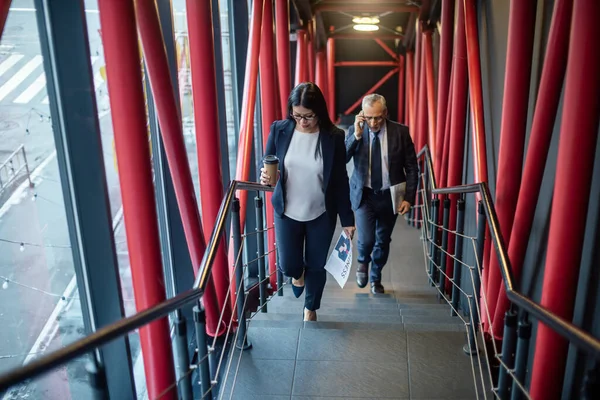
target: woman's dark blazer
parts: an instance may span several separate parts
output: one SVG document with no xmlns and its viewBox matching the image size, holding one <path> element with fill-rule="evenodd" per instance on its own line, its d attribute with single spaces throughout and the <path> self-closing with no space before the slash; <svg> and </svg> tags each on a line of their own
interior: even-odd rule
<svg viewBox="0 0 600 400">
<path fill-rule="evenodd" d="M 323 179 L 325 191 L 325 204 L 327 212 L 332 218 L 339 214 L 341 226 L 346 227 L 354 226 L 355 222 L 350 202 L 349 182 L 346 167 L 346 161 L 345 136 L 343 131 L 335 126 L 331 132 L 320 131 L 320 138 L 323 161 Z M 276 185 L 272 198 L 272 203 L 275 213 L 280 217 L 284 214 L 285 206 L 285 158 L 296 124 L 293 120 L 287 119 L 274 122 L 271 127 L 265 154 L 270 155 L 276 155 L 279 159 L 279 168 L 281 172 L 281 178 Z"/>
</svg>

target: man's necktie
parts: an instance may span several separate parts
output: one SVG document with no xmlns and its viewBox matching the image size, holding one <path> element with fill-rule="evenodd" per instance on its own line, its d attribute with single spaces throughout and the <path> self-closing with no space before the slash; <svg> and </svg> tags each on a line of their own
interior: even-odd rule
<svg viewBox="0 0 600 400">
<path fill-rule="evenodd" d="M 373 190 L 380 190 L 382 186 L 382 176 L 381 153 L 381 148 L 379 136 L 379 132 L 373 132 L 374 137 L 372 146 L 371 157 L 371 186 Z"/>
</svg>

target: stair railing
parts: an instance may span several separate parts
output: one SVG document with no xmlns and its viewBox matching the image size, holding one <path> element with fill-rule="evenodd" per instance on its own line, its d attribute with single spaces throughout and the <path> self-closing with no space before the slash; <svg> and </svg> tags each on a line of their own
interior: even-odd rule
<svg viewBox="0 0 600 400">
<path fill-rule="evenodd" d="M 600 340 L 562 318 L 516 289 L 515 280 L 505 243 L 501 233 L 495 207 L 486 182 L 442 188 L 437 187 L 430 151 L 427 145 L 417 154 L 420 172 L 418 195 L 419 199 L 407 217 L 410 225 L 421 228 L 426 270 L 431 285 L 436 287 L 440 299 L 444 299 L 451 307 L 451 315 L 461 317 L 467 330 L 468 339 L 464 349 L 465 353 L 476 356 L 480 353 L 477 337 L 479 332 L 485 353 L 494 352 L 494 357 L 486 357 L 489 381 L 485 382 L 480 357 L 472 357 L 473 375 L 477 387 L 480 379 L 484 390 L 484 398 L 488 398 L 484 387 L 494 382 L 494 396 L 501 399 L 530 398 L 524 383 L 525 379 L 531 332 L 530 316 L 545 324 L 580 350 L 600 362 Z M 485 296 L 480 290 L 482 274 L 483 246 L 486 224 L 489 230 L 499 264 L 507 297 L 512 305 L 506 314 L 502 347 L 499 353 L 494 340 L 485 340 L 481 323 L 480 312 L 489 313 Z M 478 194 L 482 197 L 477 206 L 477 236 L 470 236 L 464 233 L 465 199 L 466 194 Z M 476 265 L 468 265 L 462 255 L 464 239 L 472 241 Z M 456 227 L 449 229 L 451 202 L 449 196 L 456 197 Z M 465 266 L 470 275 L 470 282 L 462 282 L 461 276 Z M 475 362 L 479 362 L 481 376 L 476 376 Z M 447 245 L 453 237 L 455 243 L 454 250 Z M 461 314 L 461 306 L 466 312 L 465 318 Z M 497 376 L 491 370 L 499 368 Z M 466 303 L 460 300 L 463 296 L 467 299 Z M 522 317 L 518 321 L 519 309 Z"/>
<path fill-rule="evenodd" d="M 92 390 L 98 398 L 107 398 L 105 377 L 104 372 L 95 358 L 95 352 L 101 347 L 171 313 L 175 312 L 175 347 L 180 359 L 177 366 L 180 372 L 177 380 L 156 398 L 161 397 L 171 390 L 177 390 L 184 400 L 192 399 L 191 375 L 197 369 L 202 391 L 202 399 L 212 399 L 217 390 L 224 389 L 234 356 L 238 354 L 237 349 L 248 349 L 252 344 L 248 341 L 246 316 L 251 292 L 258 288 L 257 312 L 266 312 L 269 295 L 281 295 L 284 286 L 283 277 L 278 270 L 269 274 L 264 261 L 268 254 L 264 248 L 264 232 L 275 228 L 264 226 L 262 192 L 272 192 L 274 188 L 252 182 L 232 181 L 222 202 L 195 281 L 190 289 L 154 306 L 99 329 L 87 336 L 53 352 L 35 359 L 23 366 L 0 375 L 0 393 L 28 380 L 35 378 L 82 356 L 91 355 L 93 361 L 88 369 Z M 223 237 L 228 214 L 231 214 L 233 240 L 234 244 L 236 282 L 231 289 L 245 295 L 237 296 L 237 322 L 232 314 L 229 322 L 223 321 L 223 311 L 219 323 L 225 322 L 227 326 L 226 337 L 215 337 L 210 344 L 207 338 L 202 300 L 212 269 L 219 245 Z M 257 232 L 242 233 L 239 204 L 236 191 L 256 191 Z M 194 322 L 196 330 L 197 352 L 191 365 L 188 361 L 186 332 L 181 308 L 194 304 Z M 257 240 L 259 253 L 256 258 L 244 263 L 241 256 L 244 242 L 248 237 L 255 235 Z M 246 269 L 253 263 L 258 263 L 258 281 L 245 290 Z M 277 273 L 277 291 L 268 286 L 271 275 Z M 238 365 L 231 390 L 234 388 L 242 352 L 239 352 Z M 227 369 L 221 369 L 226 354 L 228 354 Z M 230 290 L 224 302 L 229 301 Z M 222 375 L 224 381 L 219 382 Z"/>
</svg>

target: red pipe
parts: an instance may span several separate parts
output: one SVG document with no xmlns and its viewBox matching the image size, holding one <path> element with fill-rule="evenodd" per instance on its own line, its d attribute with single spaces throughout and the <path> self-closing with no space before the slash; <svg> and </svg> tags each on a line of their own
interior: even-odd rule
<svg viewBox="0 0 600 400">
<path fill-rule="evenodd" d="M 168 163 L 172 175 L 177 200 L 181 215 L 193 267 L 196 274 L 198 270 L 205 250 L 205 242 L 191 174 L 184 142 L 181 123 L 177 109 L 177 99 L 173 88 L 171 79 L 166 79 L 169 75 L 169 68 L 156 7 L 153 0 L 138 0 L 135 7 L 139 33 L 147 63 L 148 74 L 157 110 L 159 123 L 165 147 Z M 207 332 L 212 335 L 219 335 L 224 332 L 225 325 L 217 326 L 219 318 L 219 312 L 215 304 L 210 301 L 205 301 L 207 320 Z M 211 279 L 206 289 L 206 300 L 214 299 L 215 294 Z"/>
<path fill-rule="evenodd" d="M 297 37 L 296 59 L 295 82 L 295 86 L 303 82 L 306 82 L 308 77 L 307 69 L 307 57 L 306 32 L 300 28 L 296 33 Z"/>
<path fill-rule="evenodd" d="M 0 0 L 0 38 L 1 38 L 5 25 L 8 15 L 12 0 Z"/>
<path fill-rule="evenodd" d="M 307 40 L 307 44 L 308 52 L 307 50 L 308 74 L 308 81 L 313 82 L 315 82 L 315 58 L 314 39 L 310 36 L 308 42 Z"/>
<path fill-rule="evenodd" d="M 137 37 L 135 13 L 133 1 L 121 1 L 99 0 L 99 6 L 107 71 L 116 152 L 119 160 L 119 176 L 136 307 L 140 311 L 166 301 L 165 285 L 161 260 L 160 243 L 155 202 L 146 125 L 146 115 Z M 168 319 L 163 318 L 139 329 L 148 394 L 150 398 L 156 398 L 175 381 L 175 375 Z M 174 391 L 168 391 L 164 398 L 175 400 L 177 396 Z"/>
<path fill-rule="evenodd" d="M 575 0 L 573 7 L 560 136 L 546 259 L 541 304 L 552 312 L 568 321 L 572 320 L 585 232 L 600 117 L 600 53 L 589 50 L 594 38 L 600 37 L 600 25 L 597 20 L 600 13 L 600 3 L 596 0 Z M 531 394 L 533 399 L 549 399 L 560 398 L 563 382 L 569 343 L 543 323 L 539 323 L 531 381 Z"/>
<path fill-rule="evenodd" d="M 254 130 L 253 132 L 259 62 L 263 6 L 264 6 L 264 0 L 257 0 L 252 2 L 252 15 L 248 45 L 245 71 L 244 86 L 242 105 L 242 111 L 240 121 L 240 131 L 236 171 L 236 179 L 246 181 L 249 179 L 250 169 L 254 167 L 251 164 L 251 155 L 254 139 Z M 231 287 L 231 293 L 230 297 L 232 310 L 237 310 L 236 305 L 236 284 L 234 267 L 237 256 L 233 251 L 233 244 L 230 239 L 229 254 L 230 275 Z M 240 222 L 243 231 L 245 224 L 248 191 L 240 190 L 236 194 L 240 202 Z"/>
<path fill-rule="evenodd" d="M 380 39 L 376 37 L 375 41 L 384 51 L 390 55 L 393 59 L 398 61 L 398 55 L 385 43 Z"/>
<path fill-rule="evenodd" d="M 447 119 L 448 102 L 449 98 L 451 73 L 452 59 L 453 28 L 454 22 L 454 0 L 447 0 L 441 3 L 442 10 L 441 13 L 441 28 L 440 49 L 438 65 L 438 87 L 437 94 L 438 98 L 437 119 L 438 123 L 436 127 L 436 141 L 435 146 L 438 151 L 436 154 L 437 158 L 434 162 L 434 170 L 437 176 L 441 175 L 444 152 L 443 151 L 445 139 L 446 124 L 444 123 Z"/>
<path fill-rule="evenodd" d="M 336 87 L 335 76 L 335 39 L 331 38 L 328 38 L 327 43 L 327 63 L 328 73 L 327 77 L 328 95 L 328 99 L 327 99 L 330 118 L 333 122 L 336 118 L 336 106 L 335 91 Z"/>
<path fill-rule="evenodd" d="M 418 148 L 419 150 L 423 148 L 427 142 L 427 133 L 428 125 L 427 114 L 428 111 L 427 96 L 426 65 L 425 60 L 424 41 L 422 37 L 421 42 L 421 57 L 419 77 L 419 86 L 417 119 L 417 128 Z"/>
<path fill-rule="evenodd" d="M 287 115 L 287 101 L 291 88 L 290 49 L 290 41 L 289 4 L 288 0 L 275 0 L 276 28 L 277 56 L 279 91 L 279 99 L 281 106 L 281 116 Z"/>
<path fill-rule="evenodd" d="M 464 0 L 464 10 L 465 32 L 467 44 L 468 70 L 469 91 L 470 99 L 472 123 L 473 124 L 472 137 L 474 162 L 475 182 L 488 182 L 486 147 L 486 137 L 484 121 L 484 113 L 481 77 L 480 54 L 475 0 Z M 480 199 L 479 193 L 477 198 Z"/>
<path fill-rule="evenodd" d="M 401 123 L 404 119 L 404 113 L 405 85 L 404 81 L 405 77 L 404 70 L 405 72 L 405 57 L 401 56 L 399 60 L 398 85 L 398 110 L 397 121 Z"/>
<path fill-rule="evenodd" d="M 325 50 L 321 50 L 316 53 L 316 78 L 315 76 L 316 85 L 320 88 L 323 93 L 328 93 L 327 78 L 327 62 Z"/>
<path fill-rule="evenodd" d="M 399 63 L 396 61 L 340 61 L 335 63 L 335 67 L 398 67 Z"/>
<path fill-rule="evenodd" d="M 415 46 L 414 69 L 414 81 L 415 89 L 413 94 L 414 96 L 415 115 L 415 119 L 413 119 L 414 128 L 417 129 L 417 121 L 419 118 L 419 111 L 420 113 L 419 104 L 420 86 L 421 58 L 422 60 L 421 54 L 422 40 L 421 22 L 419 21 L 416 26 L 415 33 Z M 417 147 L 418 151 L 420 151 L 420 147 Z M 416 138 L 418 139 L 418 135 Z"/>
<path fill-rule="evenodd" d="M 415 73 L 414 69 L 415 67 L 415 63 L 414 59 L 415 55 L 413 52 L 407 52 L 407 64 L 408 68 L 407 73 L 407 86 L 408 92 L 407 101 L 408 107 L 407 120 L 407 124 L 410 128 L 409 131 L 412 137 L 414 143 L 415 139 L 415 123 L 416 119 L 415 100 Z"/>
<path fill-rule="evenodd" d="M 374 85 L 351 106 L 344 112 L 344 115 L 348 115 L 354 111 L 357 107 L 361 105 L 363 97 L 369 94 L 373 93 L 396 73 L 398 72 L 398 68 L 394 68 L 396 69 L 391 70 Z"/>
<path fill-rule="evenodd" d="M 212 9 L 212 2 L 187 2 L 188 35 L 192 76 L 192 91 L 194 108 L 197 151 L 200 187 L 203 230 L 205 237 L 210 237 L 217 218 L 224 192 L 222 184 L 221 157 L 219 123 L 217 104 L 216 71 L 214 57 Z M 212 270 L 212 275 L 216 293 L 218 310 L 225 308 L 223 315 L 223 320 L 228 321 L 230 317 L 230 309 L 226 303 L 226 299 L 229 282 L 228 265 L 224 239 L 219 246 Z M 209 125 L 212 129 L 206 129 Z"/>
<path fill-rule="evenodd" d="M 428 112 L 428 141 L 432 158 L 436 162 L 438 150 L 436 146 L 436 113 L 435 84 L 433 54 L 432 31 L 430 29 L 424 33 L 424 53 L 425 65 Z"/>
<path fill-rule="evenodd" d="M 512 0 L 510 5 L 509 24 L 501 132 L 496 183 L 495 209 L 497 213 L 500 230 L 505 243 L 509 243 L 517 201 L 519 196 L 527 120 L 531 68 L 536 15 L 536 2 Z M 497 257 L 490 257 L 487 294 L 493 299 L 497 299 L 499 290 L 502 280 Z M 502 339 L 504 324 L 504 315 L 494 316 L 495 307 L 490 309 L 493 326 L 493 335 L 498 339 Z"/>
<path fill-rule="evenodd" d="M 449 145 L 448 167 L 447 186 L 456 186 L 462 183 L 463 164 L 466 122 L 465 117 L 467 110 L 467 91 L 468 87 L 467 72 L 467 51 L 463 7 L 463 3 L 459 1 L 457 17 L 457 22 L 455 34 L 453 63 L 454 63 L 452 98 L 452 109 Z M 458 197 L 457 195 L 448 195 L 452 202 L 450 210 L 449 225 L 449 230 L 454 230 L 456 226 L 456 204 Z M 455 235 L 451 233 L 448 237 L 448 254 L 454 254 Z M 446 272 L 449 276 L 453 276 L 453 257 L 447 256 Z M 447 280 L 446 290 L 451 291 L 451 283 Z"/>
<path fill-rule="evenodd" d="M 450 144 L 451 130 L 452 104 L 454 80 L 454 62 L 452 62 L 450 77 L 448 96 L 445 103 L 447 108 L 445 115 L 445 120 L 443 136 L 442 155 L 442 159 L 439 171 L 438 183 L 438 187 L 446 187 L 448 168 L 448 164 Z M 440 208 L 443 213 L 443 207 Z"/>
<path fill-rule="evenodd" d="M 263 136 L 263 151 L 265 150 L 270 130 L 270 126 L 277 118 L 277 105 L 276 98 L 277 94 L 276 79 L 274 46 L 273 21 L 273 6 L 271 1 L 265 1 L 263 9 L 263 18 L 259 61 L 261 81 L 261 105 Z M 267 241 L 268 261 L 271 287 L 277 289 L 276 261 L 275 246 L 275 234 L 274 229 L 270 229 L 267 233 Z M 266 227 L 272 227 L 274 223 L 273 207 L 271 201 L 272 193 L 266 193 L 265 200 Z"/>
<path fill-rule="evenodd" d="M 562 89 L 568 53 L 568 44 L 569 36 L 564 34 L 570 30 L 573 0 L 559 0 L 554 5 L 553 17 L 550 28 L 546 53 L 540 83 L 523 173 L 508 251 L 515 279 L 519 280 L 526 252 L 536 207 L 538 199 L 553 131 Z M 494 321 L 494 332 L 497 332 L 496 322 L 508 308 L 509 304 L 504 288 L 501 283 Z"/>
</svg>

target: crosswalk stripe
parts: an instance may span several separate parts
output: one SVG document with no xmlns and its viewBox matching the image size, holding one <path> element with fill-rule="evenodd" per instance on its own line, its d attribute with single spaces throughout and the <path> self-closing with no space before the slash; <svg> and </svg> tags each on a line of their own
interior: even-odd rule
<svg viewBox="0 0 600 400">
<path fill-rule="evenodd" d="M 45 74 L 43 73 L 38 76 L 34 82 L 22 93 L 14 101 L 14 103 L 21 104 L 26 104 L 32 100 L 40 91 L 44 89 L 46 82 Z"/>
<path fill-rule="evenodd" d="M 11 68 L 20 60 L 24 57 L 20 54 L 15 54 L 10 56 L 4 61 L 0 64 L 0 76 L 1 76 Z"/>
<path fill-rule="evenodd" d="M 38 55 L 32 59 L 22 68 L 5 83 L 0 89 L 0 101 L 8 95 L 20 84 L 41 64 L 43 60 L 42 56 Z"/>
</svg>

